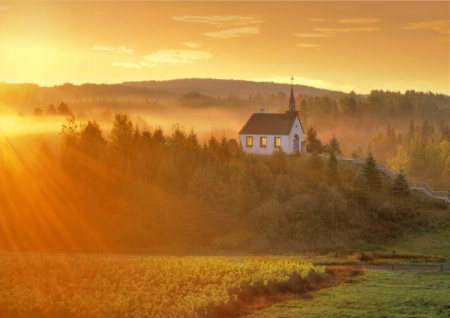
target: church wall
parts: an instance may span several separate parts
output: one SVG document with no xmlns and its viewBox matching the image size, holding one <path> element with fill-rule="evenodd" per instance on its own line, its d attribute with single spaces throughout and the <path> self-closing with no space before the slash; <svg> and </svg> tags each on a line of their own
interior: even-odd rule
<svg viewBox="0 0 450 318">
<path fill-rule="evenodd" d="M 304 139 L 304 135 L 302 130 L 301 125 L 298 119 L 296 119 L 289 135 L 257 135 L 243 134 L 239 135 L 240 144 L 244 152 L 251 154 L 269 155 L 276 151 L 280 149 L 275 147 L 275 137 L 281 137 L 281 149 L 288 154 L 292 154 L 294 151 L 294 136 L 297 135 L 299 136 L 299 150 L 302 150 L 301 146 Z M 251 147 L 247 147 L 246 144 L 247 136 L 253 137 L 253 143 Z M 261 147 L 260 143 L 261 137 L 267 137 L 267 143 L 266 147 Z"/>
<path fill-rule="evenodd" d="M 290 154 L 294 152 L 294 136 L 298 134 L 299 140 L 299 151 L 302 151 L 301 145 L 304 140 L 305 137 L 302 128 L 301 124 L 298 118 L 295 121 L 291 131 L 288 137 L 287 138 L 287 146 L 285 152 Z"/>
</svg>

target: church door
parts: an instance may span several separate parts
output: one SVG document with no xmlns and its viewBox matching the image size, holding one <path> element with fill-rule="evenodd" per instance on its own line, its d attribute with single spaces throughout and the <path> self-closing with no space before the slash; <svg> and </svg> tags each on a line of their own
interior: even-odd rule
<svg viewBox="0 0 450 318">
<path fill-rule="evenodd" d="M 299 151 L 299 136 L 297 135 L 295 135 L 293 141 L 293 151 L 294 153 L 298 153 Z"/>
</svg>

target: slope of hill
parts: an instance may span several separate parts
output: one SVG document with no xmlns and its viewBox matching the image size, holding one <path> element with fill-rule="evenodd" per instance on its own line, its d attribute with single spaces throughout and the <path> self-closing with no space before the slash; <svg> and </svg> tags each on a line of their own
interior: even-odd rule
<svg viewBox="0 0 450 318">
<path fill-rule="evenodd" d="M 194 91 L 198 92 L 202 94 L 215 97 L 226 98 L 231 96 L 245 99 L 258 94 L 267 95 L 272 94 L 276 94 L 280 92 L 288 94 L 290 89 L 291 84 L 282 84 L 270 82 L 258 82 L 238 80 L 210 79 L 199 79 L 194 78 L 190 79 L 182 79 L 163 81 L 151 81 L 129 82 L 122 83 L 125 85 L 170 91 L 172 93 L 180 96 L 189 92 Z M 312 96 L 317 96 L 342 97 L 345 93 L 322 89 L 301 85 L 294 85 L 295 94 L 302 94 Z"/>
</svg>

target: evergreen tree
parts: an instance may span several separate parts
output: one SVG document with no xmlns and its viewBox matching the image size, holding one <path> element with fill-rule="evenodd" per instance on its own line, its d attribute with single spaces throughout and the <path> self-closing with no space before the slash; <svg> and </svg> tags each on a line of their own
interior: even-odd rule
<svg viewBox="0 0 450 318">
<path fill-rule="evenodd" d="M 135 136 L 135 131 L 133 127 L 133 123 L 126 114 L 118 113 L 115 116 L 112 129 L 110 135 L 110 146 L 112 158 L 114 164 L 120 167 L 121 172 L 125 172 L 130 169 L 132 164 L 134 160 L 133 155 Z"/>
<path fill-rule="evenodd" d="M 409 127 L 407 135 L 407 141 L 406 139 L 407 144 L 408 144 L 414 139 L 416 135 L 416 131 L 415 124 L 413 119 L 411 119 L 409 125 Z"/>
<path fill-rule="evenodd" d="M 99 125 L 96 121 L 89 121 L 82 129 L 80 133 L 80 149 L 84 155 L 89 156 L 93 158 L 98 158 L 106 149 L 106 141 L 104 137 L 101 129 Z"/>
<path fill-rule="evenodd" d="M 367 158 L 363 167 L 363 171 L 366 181 L 366 182 L 370 189 L 374 191 L 378 191 L 381 187 L 381 179 L 377 165 L 375 159 L 370 151 L 369 154 Z"/>
<path fill-rule="evenodd" d="M 434 132 L 434 127 L 433 125 L 429 123 L 427 119 L 424 119 L 424 120 L 421 127 L 420 128 L 420 133 L 421 133 L 424 140 L 427 144 L 430 141 L 432 141 L 432 139 Z"/>
<path fill-rule="evenodd" d="M 56 111 L 57 111 L 57 114 L 63 116 L 70 116 L 72 115 L 72 111 L 71 111 L 66 103 L 62 102 L 61 102 Z"/>
<path fill-rule="evenodd" d="M 441 142 L 445 140 L 450 142 L 450 131 L 449 127 L 442 122 L 440 128 L 441 138 L 440 140 Z"/>
<path fill-rule="evenodd" d="M 312 153 L 316 152 L 320 154 L 323 150 L 323 145 L 321 141 L 317 138 L 317 134 L 316 130 L 312 127 L 311 127 L 307 130 L 306 137 L 306 144 L 307 152 Z"/>
<path fill-rule="evenodd" d="M 334 134 L 333 137 L 332 137 L 327 145 L 327 151 L 331 156 L 331 154 L 338 155 L 342 154 L 342 152 L 340 148 L 340 144 Z"/>
<path fill-rule="evenodd" d="M 340 100 L 340 102 L 342 109 L 343 113 L 346 115 L 352 116 L 357 115 L 358 109 L 358 104 L 356 100 L 356 95 L 354 91 L 351 91 L 350 93 Z"/>
<path fill-rule="evenodd" d="M 398 196 L 405 196 L 409 195 L 410 191 L 410 188 L 403 170 L 402 170 L 397 174 L 395 180 L 394 178 L 394 183 L 392 187 L 391 188 L 391 193 Z"/>
</svg>

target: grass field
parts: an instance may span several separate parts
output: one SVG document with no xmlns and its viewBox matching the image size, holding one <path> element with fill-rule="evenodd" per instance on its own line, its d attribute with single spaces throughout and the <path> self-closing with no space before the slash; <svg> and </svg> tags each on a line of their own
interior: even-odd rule
<svg viewBox="0 0 450 318">
<path fill-rule="evenodd" d="M 339 317 L 354 318 L 358 317 L 379 318 L 421 317 L 450 318 L 450 272 L 428 271 L 388 271 L 368 270 L 364 275 L 356 277 L 351 282 L 334 287 L 319 290 L 302 297 L 282 302 L 247 316 L 248 318 L 291 317 L 299 317 L 306 318 L 319 317 L 323 318 L 332 317 Z M 369 253 L 378 253 L 403 255 L 442 256 L 446 258 L 445 264 L 450 264 L 450 225 L 446 224 L 436 229 L 407 236 L 400 239 L 374 246 L 366 246 L 361 249 Z M 363 264 L 353 254 L 346 258 L 334 258 L 330 255 L 305 258 L 314 263 L 329 264 L 334 262 L 338 264 Z M 402 264 L 429 264 L 434 262 L 413 259 L 380 260 L 380 262 Z"/>
<path fill-rule="evenodd" d="M 372 270 L 354 280 L 354 282 L 312 292 L 308 297 L 286 301 L 247 316 L 248 318 L 291 317 L 314 318 L 319 317 L 323 318 L 334 317 L 358 318 L 362 317 L 373 318 L 427 317 L 444 318 L 450 317 L 450 273 L 433 271 L 378 271 Z"/>
<path fill-rule="evenodd" d="M 0 318 L 33 317 L 95 318 L 124 317 L 234 317 L 258 298 L 280 294 L 296 294 L 334 284 L 333 276 L 325 272 L 325 268 L 284 258 L 258 257 L 165 257 L 69 254 L 48 254 L 26 253 L 22 254 L 0 253 Z"/>
</svg>

